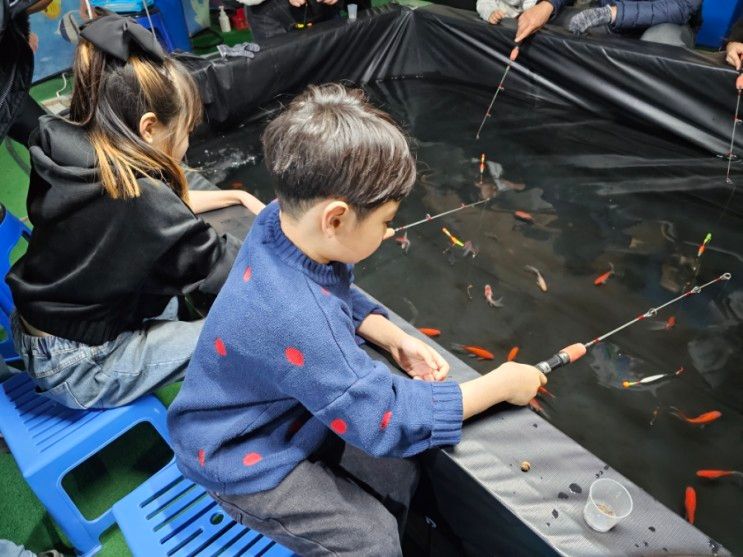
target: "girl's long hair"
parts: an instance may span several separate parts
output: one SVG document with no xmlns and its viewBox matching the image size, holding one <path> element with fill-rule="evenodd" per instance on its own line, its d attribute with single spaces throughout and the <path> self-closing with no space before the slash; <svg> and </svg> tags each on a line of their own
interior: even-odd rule
<svg viewBox="0 0 743 557">
<path fill-rule="evenodd" d="M 131 55 L 126 64 L 109 56 L 81 37 L 74 60 L 74 86 L 69 119 L 87 131 L 96 156 L 102 184 L 109 196 L 116 199 L 128 199 L 140 196 L 139 178 L 147 177 L 163 181 L 187 203 L 187 182 L 179 161 L 172 156 L 178 138 L 189 133 L 201 118 L 202 106 L 197 87 L 187 70 L 175 60 L 169 59 L 162 63 L 153 60 L 145 55 Z M 164 150 L 157 149 L 139 136 L 139 123 L 142 116 L 149 112 L 154 113 L 161 124 L 170 130 Z"/>
</svg>

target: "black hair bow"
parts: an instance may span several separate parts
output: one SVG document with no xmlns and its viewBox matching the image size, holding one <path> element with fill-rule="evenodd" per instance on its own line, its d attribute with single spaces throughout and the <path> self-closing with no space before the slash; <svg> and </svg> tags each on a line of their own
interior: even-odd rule
<svg viewBox="0 0 743 557">
<path fill-rule="evenodd" d="M 80 33 L 82 37 L 90 42 L 102 51 L 126 63 L 133 50 L 140 50 L 160 63 L 165 61 L 166 55 L 153 33 L 143 27 L 130 18 L 123 17 L 111 12 L 105 12 L 105 15 L 96 18 L 84 25 Z"/>
</svg>

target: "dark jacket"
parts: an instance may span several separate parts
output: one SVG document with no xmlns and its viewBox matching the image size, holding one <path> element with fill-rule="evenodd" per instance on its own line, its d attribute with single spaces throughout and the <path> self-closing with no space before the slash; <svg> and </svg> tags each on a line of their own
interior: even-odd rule
<svg viewBox="0 0 743 557">
<path fill-rule="evenodd" d="M 7 277 L 17 309 L 30 325 L 53 335 L 91 345 L 97 345 L 114 338 L 121 332 L 141 328 L 143 319 L 159 315 L 171 297 L 197 290 L 216 294 L 227 276 L 239 247 L 234 239 L 218 235 L 211 227 L 194 215 L 188 206 L 163 182 L 140 178 L 141 195 L 135 199 L 115 200 L 107 195 L 99 181 L 92 148 L 83 130 L 59 118 L 44 115 L 32 139 L 31 153 L 32 169 L 28 199 L 28 213 L 34 228 L 27 252 L 11 270 Z"/>
<path fill-rule="evenodd" d="M 693 24 L 693 20 L 697 17 L 701 9 L 702 0 L 602 0 L 602 5 L 614 4 L 617 8 L 616 20 L 612 25 L 613 30 L 643 29 L 663 23 L 671 23 L 680 25 Z"/>
<path fill-rule="evenodd" d="M 22 0 L 14 3 L 12 9 L 9 0 L 0 0 L 0 142 L 5 137 L 9 129 L 15 120 L 25 101 L 27 92 L 31 85 L 33 70 L 33 54 L 28 42 L 28 17 L 25 10 L 31 2 Z"/>
</svg>

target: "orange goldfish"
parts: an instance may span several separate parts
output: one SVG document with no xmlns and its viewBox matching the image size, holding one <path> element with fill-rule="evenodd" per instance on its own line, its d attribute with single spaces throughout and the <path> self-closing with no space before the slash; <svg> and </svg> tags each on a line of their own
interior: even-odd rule
<svg viewBox="0 0 743 557">
<path fill-rule="evenodd" d="M 481 347 L 469 345 L 456 344 L 452 344 L 452 349 L 458 352 L 462 353 L 466 353 L 470 355 L 481 359 L 488 360 L 493 360 L 494 356 L 491 352 Z"/>
<path fill-rule="evenodd" d="M 518 346 L 514 346 L 509 352 L 507 356 L 507 361 L 514 361 L 517 356 L 520 350 Z"/>
<path fill-rule="evenodd" d="M 737 471 L 715 470 L 697 470 L 696 474 L 698 478 L 699 477 L 709 479 L 716 479 L 724 477 L 732 476 L 736 476 L 743 477 L 743 473 Z"/>
<path fill-rule="evenodd" d="M 419 327 L 418 330 L 424 334 L 429 337 L 435 337 L 440 336 L 441 332 L 439 329 L 431 328 Z"/>
<path fill-rule="evenodd" d="M 523 211 L 518 210 L 514 212 L 514 217 L 520 220 L 531 224 L 534 223 L 534 219 L 532 215 L 530 213 Z"/>
<path fill-rule="evenodd" d="M 538 269 L 529 265 L 527 265 L 523 268 L 527 271 L 532 273 L 536 275 L 536 282 L 539 288 L 544 292 L 548 290 L 546 282 L 542 275 Z"/>
<path fill-rule="evenodd" d="M 662 322 L 658 321 L 654 322 L 651 326 L 651 330 L 669 330 L 676 326 L 677 321 L 676 318 L 672 314 L 667 320 Z"/>
<path fill-rule="evenodd" d="M 697 502 L 696 492 L 693 487 L 687 486 L 685 492 L 684 507 L 685 505 L 686 519 L 693 525 L 695 521 L 695 517 Z"/>
<path fill-rule="evenodd" d="M 602 286 L 607 282 L 610 277 L 614 275 L 614 267 L 612 263 L 609 262 L 610 270 L 604 273 L 598 277 L 594 280 L 594 286 Z"/>
<path fill-rule="evenodd" d="M 703 426 L 711 423 L 719 419 L 723 414 L 719 411 L 715 410 L 703 413 L 695 417 L 689 417 L 675 407 L 671 407 L 671 414 L 689 424 Z"/>
</svg>

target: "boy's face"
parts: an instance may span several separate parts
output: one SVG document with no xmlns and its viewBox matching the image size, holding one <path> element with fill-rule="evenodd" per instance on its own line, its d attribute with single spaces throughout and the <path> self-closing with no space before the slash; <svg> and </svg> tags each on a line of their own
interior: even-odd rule
<svg viewBox="0 0 743 557">
<path fill-rule="evenodd" d="M 343 219 L 342 225 L 337 227 L 335 233 L 334 252 L 328 259 L 354 264 L 367 258 L 377 250 L 383 240 L 394 235 L 394 230 L 388 226 L 393 219 L 399 206 L 399 201 L 388 201 L 366 215 L 364 219 L 359 219 L 355 211 L 350 209 Z"/>
</svg>

